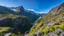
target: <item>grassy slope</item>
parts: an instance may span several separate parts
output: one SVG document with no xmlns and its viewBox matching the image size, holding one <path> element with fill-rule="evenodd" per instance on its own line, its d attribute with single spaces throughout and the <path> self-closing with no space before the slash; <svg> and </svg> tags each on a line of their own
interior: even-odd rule
<svg viewBox="0 0 64 36">
<path fill-rule="evenodd" d="M 10 27 L 0 27 L 0 33 L 4 32 L 9 30 Z"/>
<path fill-rule="evenodd" d="M 18 15 L 12 14 L 0 14 L 0 20 L 6 19 L 9 18 L 16 19 L 17 17 L 26 18 L 28 17 Z M 9 31 L 10 27 L 0 27 L 0 33 L 6 32 Z"/>
<path fill-rule="evenodd" d="M 59 13 L 58 14 L 54 14 L 54 15 L 49 13 L 45 16 L 43 16 L 39 21 L 38 19 L 35 25 L 35 26 L 32 27 L 28 35 L 31 36 L 34 34 L 37 34 L 35 33 L 39 31 L 38 30 L 42 32 L 43 33 L 45 34 L 41 36 L 45 36 L 48 32 L 52 32 L 56 30 L 58 28 L 64 30 L 64 7 L 60 8 L 63 10 L 59 11 Z M 54 21 L 58 22 L 57 25 L 49 26 L 48 27 L 48 23 L 52 22 L 50 21 Z M 41 30 L 38 29 L 42 28 L 41 29 Z M 54 11 L 55 11 L 55 10 L 54 9 Z"/>
</svg>

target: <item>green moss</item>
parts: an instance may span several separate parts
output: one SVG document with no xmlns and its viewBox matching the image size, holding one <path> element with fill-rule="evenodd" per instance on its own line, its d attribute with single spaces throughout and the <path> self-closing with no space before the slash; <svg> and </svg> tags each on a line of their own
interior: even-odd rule
<svg viewBox="0 0 64 36">
<path fill-rule="evenodd" d="M 61 34 L 59 33 L 61 32 L 56 32 L 57 35 Z"/>
<path fill-rule="evenodd" d="M 64 24 L 63 24 L 58 27 L 63 30 L 64 30 Z"/>
<path fill-rule="evenodd" d="M 19 31 L 17 36 L 23 36 Z"/>
<path fill-rule="evenodd" d="M 55 25 L 48 28 L 45 26 L 42 30 L 42 31 L 44 34 L 44 35 L 48 33 L 48 32 L 52 32 L 56 30 L 58 28 L 64 30 L 64 24 L 58 24 L 60 25 Z M 57 32 L 58 35 L 60 32 Z"/>
<path fill-rule="evenodd" d="M 8 31 L 10 27 L 0 27 L 0 33 Z"/>
<path fill-rule="evenodd" d="M 56 29 L 54 27 L 50 27 L 49 31 L 52 32 Z"/>
<path fill-rule="evenodd" d="M 16 33 L 13 33 L 9 36 L 23 36 L 19 31 L 16 35 Z"/>
<path fill-rule="evenodd" d="M 45 34 L 49 33 L 48 32 L 48 29 L 46 28 L 41 31 Z"/>
<path fill-rule="evenodd" d="M 13 33 L 9 36 L 17 36 L 15 35 L 17 34 Z"/>
</svg>

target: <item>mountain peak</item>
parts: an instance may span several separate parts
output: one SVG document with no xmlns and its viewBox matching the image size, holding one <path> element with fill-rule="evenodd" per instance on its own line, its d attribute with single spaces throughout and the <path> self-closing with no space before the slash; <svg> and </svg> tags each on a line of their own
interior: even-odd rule
<svg viewBox="0 0 64 36">
<path fill-rule="evenodd" d="M 24 9 L 24 7 L 23 6 L 19 6 L 18 8 L 17 6 L 17 10 L 23 11 Z"/>
<path fill-rule="evenodd" d="M 18 6 L 18 8 L 23 8 L 23 6 Z"/>
</svg>

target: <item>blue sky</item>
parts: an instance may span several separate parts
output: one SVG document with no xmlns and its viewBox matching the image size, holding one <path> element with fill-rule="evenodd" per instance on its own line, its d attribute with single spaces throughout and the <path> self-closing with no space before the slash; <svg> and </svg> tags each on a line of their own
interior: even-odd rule
<svg viewBox="0 0 64 36">
<path fill-rule="evenodd" d="M 57 6 L 64 2 L 64 0 L 0 0 L 0 5 L 10 7 L 15 7 L 22 6 L 26 9 L 29 9 L 33 10 L 37 12 L 41 12 L 48 13 L 46 12 L 50 11 L 51 8 L 52 10 L 52 8 Z"/>
</svg>

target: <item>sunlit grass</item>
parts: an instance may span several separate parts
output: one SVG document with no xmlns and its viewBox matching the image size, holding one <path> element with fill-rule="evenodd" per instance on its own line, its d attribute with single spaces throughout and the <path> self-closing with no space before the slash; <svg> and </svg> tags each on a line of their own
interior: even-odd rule
<svg viewBox="0 0 64 36">
<path fill-rule="evenodd" d="M 2 32 L 9 31 L 7 30 L 11 27 L 0 27 L 0 33 Z"/>
<path fill-rule="evenodd" d="M 42 29 L 42 31 L 44 34 L 44 35 L 48 33 L 48 32 L 52 32 L 56 30 L 56 29 L 60 29 L 64 30 L 64 24 L 60 23 L 59 25 L 54 25 L 48 28 L 47 27 L 47 26 Z M 58 33 L 57 32 L 57 34 L 58 34 Z"/>
</svg>

